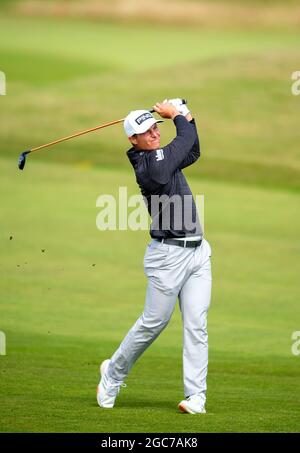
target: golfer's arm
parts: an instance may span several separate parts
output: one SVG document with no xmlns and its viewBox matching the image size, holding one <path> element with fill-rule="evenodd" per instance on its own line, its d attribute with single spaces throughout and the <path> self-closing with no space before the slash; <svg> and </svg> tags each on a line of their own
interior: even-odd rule
<svg viewBox="0 0 300 453">
<path fill-rule="evenodd" d="M 195 135 L 196 135 L 195 141 L 188 155 L 180 165 L 180 169 L 186 168 L 187 167 L 191 165 L 195 162 L 197 161 L 200 156 L 200 144 L 195 121 L 192 117 L 192 120 L 188 122 L 190 122 L 190 123 L 193 127 L 195 131 Z"/>
<path fill-rule="evenodd" d="M 182 115 L 178 115 L 174 119 L 177 134 L 175 139 L 168 145 L 162 148 L 163 158 L 158 158 L 155 151 L 149 153 L 149 175 L 154 181 L 160 184 L 166 184 L 170 179 L 175 171 L 180 167 L 182 163 L 187 157 L 196 140 L 196 131 L 193 125 L 188 122 Z"/>
</svg>

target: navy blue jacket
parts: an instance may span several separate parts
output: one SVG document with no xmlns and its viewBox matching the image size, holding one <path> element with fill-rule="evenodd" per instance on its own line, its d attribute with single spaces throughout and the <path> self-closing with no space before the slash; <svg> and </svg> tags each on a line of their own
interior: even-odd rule
<svg viewBox="0 0 300 453">
<path fill-rule="evenodd" d="M 188 184 L 181 170 L 194 163 L 200 157 L 200 146 L 195 121 L 188 121 L 183 115 L 179 115 L 174 118 L 174 123 L 176 127 L 176 137 L 167 145 L 161 149 L 150 151 L 137 150 L 133 148 L 127 151 L 127 155 L 134 169 L 137 181 L 151 217 L 152 221 L 150 232 L 151 237 L 156 238 L 183 237 L 198 235 L 203 235 L 196 209 L 195 202 Z"/>
</svg>

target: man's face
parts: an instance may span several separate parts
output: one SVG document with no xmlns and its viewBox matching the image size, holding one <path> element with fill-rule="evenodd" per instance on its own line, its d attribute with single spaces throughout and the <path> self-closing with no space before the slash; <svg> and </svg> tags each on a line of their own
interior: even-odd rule
<svg viewBox="0 0 300 453">
<path fill-rule="evenodd" d="M 157 124 L 154 124 L 153 126 L 144 133 L 140 134 L 137 134 L 131 137 L 129 137 L 130 142 L 133 144 L 136 149 L 147 150 L 155 150 L 160 148 L 160 133 Z"/>
</svg>

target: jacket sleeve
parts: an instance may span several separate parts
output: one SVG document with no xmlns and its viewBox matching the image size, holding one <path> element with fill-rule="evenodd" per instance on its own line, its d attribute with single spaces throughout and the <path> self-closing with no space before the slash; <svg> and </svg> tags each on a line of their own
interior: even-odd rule
<svg viewBox="0 0 300 453">
<path fill-rule="evenodd" d="M 177 115 L 174 120 L 174 123 L 176 127 L 176 137 L 171 143 L 161 149 L 149 152 L 148 157 L 148 171 L 151 179 L 160 184 L 166 184 L 170 179 L 173 173 L 180 168 L 182 164 L 188 156 L 197 138 L 197 133 L 193 124 L 189 123 L 185 117 L 181 115 Z"/>
<path fill-rule="evenodd" d="M 195 122 L 194 118 L 190 123 L 194 128 L 195 129 L 196 137 L 194 144 L 186 158 L 184 159 L 179 168 L 182 169 L 187 167 L 191 165 L 196 161 L 197 161 L 200 156 L 200 146 L 199 139 Z"/>
</svg>

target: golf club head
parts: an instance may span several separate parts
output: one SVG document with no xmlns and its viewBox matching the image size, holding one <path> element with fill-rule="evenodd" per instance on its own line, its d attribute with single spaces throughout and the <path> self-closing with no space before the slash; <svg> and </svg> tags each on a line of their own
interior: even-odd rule
<svg viewBox="0 0 300 453">
<path fill-rule="evenodd" d="M 20 154 L 18 164 L 19 169 L 22 170 L 23 170 L 26 162 L 26 155 L 30 153 L 30 151 L 24 151 L 24 152 Z"/>
</svg>

